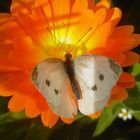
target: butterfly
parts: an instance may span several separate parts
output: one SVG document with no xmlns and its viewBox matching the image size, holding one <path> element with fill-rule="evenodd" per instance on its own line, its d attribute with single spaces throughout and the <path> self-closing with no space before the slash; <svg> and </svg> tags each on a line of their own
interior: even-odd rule
<svg viewBox="0 0 140 140">
<path fill-rule="evenodd" d="M 65 62 L 60 59 L 54 58 L 47 59 L 35 66 L 32 72 L 32 81 L 39 91 L 46 99 L 51 110 L 58 115 L 62 117 L 68 118 L 72 118 L 77 115 L 79 109 L 82 114 L 86 115 L 90 115 L 95 113 L 103 109 L 107 103 L 111 95 L 112 89 L 115 86 L 122 71 L 121 67 L 116 62 L 109 58 L 104 56 L 96 55 L 82 55 L 72 60 L 72 56 L 69 52 L 65 56 Z"/>
</svg>

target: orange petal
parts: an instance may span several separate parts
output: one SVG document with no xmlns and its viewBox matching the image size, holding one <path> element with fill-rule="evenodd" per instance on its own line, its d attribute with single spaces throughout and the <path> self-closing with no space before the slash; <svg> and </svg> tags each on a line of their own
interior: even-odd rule
<svg viewBox="0 0 140 140">
<path fill-rule="evenodd" d="M 90 9 L 94 9 L 95 5 L 95 1 L 93 0 L 88 0 L 88 8 Z"/>
<path fill-rule="evenodd" d="M 63 4 L 62 4 L 62 0 L 55 0 L 53 1 L 52 2 L 53 8 L 54 16 L 62 15 L 69 14 L 70 10 L 70 0 L 67 0 L 63 1 Z M 53 2 L 54 2 L 54 3 L 53 4 Z M 63 10 L 62 11 L 62 9 L 63 9 Z"/>
<path fill-rule="evenodd" d="M 122 65 L 123 67 L 127 67 L 132 65 L 138 62 L 139 62 L 140 58 L 140 56 L 136 53 L 129 51 L 125 52 L 124 51 L 125 59 L 125 60 Z"/>
<path fill-rule="evenodd" d="M 87 40 L 86 46 L 88 50 L 93 49 L 95 49 L 101 46 L 105 43 L 112 32 L 112 29 L 111 22 L 108 22 L 104 24 L 99 28 L 97 30 L 88 41 Z"/>
<path fill-rule="evenodd" d="M 59 118 L 58 116 L 54 114 L 51 110 L 47 110 L 49 111 L 43 112 L 41 114 L 41 119 L 45 127 L 46 126 L 50 128 L 52 128 L 57 122 Z"/>
<path fill-rule="evenodd" d="M 10 8 L 13 15 L 16 15 L 21 12 L 24 13 L 28 14 L 29 12 L 30 14 L 30 11 L 34 3 L 34 0 L 25 0 L 27 1 L 23 0 L 12 0 L 11 8 Z"/>
<path fill-rule="evenodd" d="M 14 95 L 16 93 L 14 91 L 10 91 L 3 89 L 0 85 L 0 96 L 6 97 Z"/>
<path fill-rule="evenodd" d="M 106 16 L 106 11 L 103 7 L 102 9 L 97 10 L 94 15 L 93 19 L 93 23 L 92 28 L 93 32 L 104 23 Z"/>
<path fill-rule="evenodd" d="M 126 51 L 132 49 L 135 43 L 136 43 L 135 39 L 131 36 L 127 36 L 123 37 L 120 37 L 116 38 L 118 37 L 114 38 L 109 38 L 109 39 L 106 44 L 107 48 L 106 46 L 106 49 L 111 52 Z"/>
<path fill-rule="evenodd" d="M 136 83 L 135 79 L 131 74 L 124 72 L 123 72 L 119 79 L 118 84 L 125 88 L 130 88 L 134 87 Z"/>
<path fill-rule="evenodd" d="M 102 112 L 103 111 L 100 111 L 94 114 L 90 115 L 91 118 L 99 118 Z"/>
<path fill-rule="evenodd" d="M 36 99 L 38 96 L 38 94 L 40 94 L 36 88 L 33 84 L 30 75 L 28 78 L 24 79 L 24 82 L 23 80 L 21 84 L 17 86 L 16 90 L 17 92 L 26 96 L 30 96 L 28 97 Z"/>
<path fill-rule="evenodd" d="M 130 82 L 134 82 L 135 80 L 134 76 L 131 75 L 131 74 L 124 72 L 123 72 L 120 77 L 119 79 L 119 83 L 125 83 Z"/>
<path fill-rule="evenodd" d="M 36 93 L 36 102 L 38 106 L 39 110 L 41 110 L 43 112 L 49 108 L 48 105 L 47 101 L 46 101 L 45 97 L 42 96 L 41 93 L 37 92 L 39 93 Z"/>
<path fill-rule="evenodd" d="M 131 88 L 135 87 L 136 83 L 136 81 L 132 82 L 124 83 L 119 83 L 119 85 L 125 88 Z"/>
<path fill-rule="evenodd" d="M 53 1 L 52 2 L 52 7 L 53 5 L 52 9 L 53 13 L 52 14 L 52 18 L 53 16 L 55 20 L 55 17 L 67 15 L 69 15 L 70 11 L 70 0 L 67 0 L 63 1 L 63 5 L 62 2 L 62 0 L 55 0 Z M 55 22 L 54 20 L 54 29 L 57 25 L 58 26 L 62 25 L 63 29 L 62 27 L 62 29 L 55 30 L 55 34 L 56 38 L 60 38 L 60 36 L 64 35 L 64 37 L 65 37 L 67 30 L 67 25 L 66 27 L 64 26 L 63 25 L 69 24 L 68 23 L 68 18 L 63 18 L 65 19 L 60 19 L 60 20 Z"/>
<path fill-rule="evenodd" d="M 120 9 L 115 7 L 114 10 L 114 12 L 111 18 L 112 24 L 114 26 L 116 26 L 120 20 L 122 16 L 122 13 Z"/>
<path fill-rule="evenodd" d="M 3 28 L 6 23 L 11 21 L 11 17 L 12 17 L 10 13 L 0 13 L 0 34 L 3 34 L 2 33 L 2 32 L 4 28 Z M 1 35 L 0 38 L 1 40 L 1 38 L 6 39 Z"/>
<path fill-rule="evenodd" d="M 39 113 L 48 109 L 48 105 L 46 100 L 36 88 L 33 84 L 31 80 L 31 77 L 30 77 L 26 79 L 18 86 L 17 87 L 16 91 L 22 95 L 26 96 L 28 100 L 28 103 L 27 103 L 25 112 L 28 114 L 26 115 L 30 117 L 34 117 L 38 115 L 39 115 Z"/>
<path fill-rule="evenodd" d="M 12 78 L 10 77 L 14 75 L 14 73 L 12 72 L 0 72 L 0 96 L 5 96 L 3 97 L 10 96 L 14 95 L 15 91 L 10 91 L 3 87 L 2 84 L 6 82 L 4 81 L 6 81 L 10 78 Z"/>
<path fill-rule="evenodd" d="M 32 118 L 36 117 L 40 114 L 40 110 L 39 109 L 36 102 L 36 99 L 34 99 L 28 98 L 30 99 L 26 99 L 28 100 L 26 104 L 25 110 L 25 114 L 30 118 Z"/>
<path fill-rule="evenodd" d="M 12 52 L 10 55 L 10 59 L 15 66 L 20 68 L 21 69 L 27 69 L 25 70 L 33 68 L 39 61 L 37 60 L 33 57 L 31 55 L 19 53 L 20 52 Z"/>
<path fill-rule="evenodd" d="M 16 92 L 17 84 L 18 82 L 18 87 L 21 83 L 22 85 L 22 83 L 28 76 L 28 74 L 24 72 L 14 72 L 12 73 L 8 73 L 6 74 L 7 73 L 4 73 L 6 78 L 6 76 L 8 77 L 4 80 L 2 82 L 1 80 L 0 87 L 0 92 L 1 90 L 0 95 L 3 96 L 9 96 L 14 95 L 12 94 Z M 8 76 L 6 75 L 8 74 L 10 75 Z"/>
<path fill-rule="evenodd" d="M 15 41 L 17 38 L 17 37 L 21 37 L 22 35 L 22 37 L 26 35 L 24 31 L 14 20 L 11 20 L 3 24 L 2 28 L 3 26 L 3 28 L 1 32 L 2 36 L 0 36 L 0 38 L 3 38 L 3 40 L 5 39 L 9 40 L 7 39 Z M 13 34 L 14 32 L 14 36 Z"/>
<path fill-rule="evenodd" d="M 120 64 L 122 64 L 124 62 L 125 58 L 126 57 L 122 54 L 124 53 L 117 52 L 119 53 L 115 52 L 117 53 L 113 52 L 111 53 L 110 51 L 109 53 L 107 52 L 105 53 L 104 54 L 104 55 L 110 58 L 111 58 Z"/>
<path fill-rule="evenodd" d="M 5 45 L 4 43 L 0 43 L 0 47 L 1 45 L 0 50 L 0 70 L 1 72 L 12 71 L 17 71 L 20 69 L 18 67 L 14 66 L 11 62 L 9 58 L 9 54 L 13 48 L 12 49 L 12 44 L 11 44 L 7 45 L 9 44 Z M 11 47 L 9 46 L 11 45 Z"/>
<path fill-rule="evenodd" d="M 77 13 L 78 14 L 77 17 L 73 18 L 70 18 L 69 24 L 73 23 L 73 22 L 77 24 L 77 22 L 78 24 L 82 13 L 84 13 L 84 12 L 88 7 L 88 1 L 86 0 L 75 0 L 75 1 L 71 9 L 71 14 Z M 74 35 L 71 33 L 75 32 L 75 31 L 77 28 L 77 26 L 69 26 L 68 29 L 67 37 L 70 38 Z"/>
<path fill-rule="evenodd" d="M 76 12 L 77 13 L 81 13 L 87 9 L 88 7 L 88 1 L 86 0 L 75 0 L 75 4 L 74 2 L 72 9 L 72 13 Z"/>
<path fill-rule="evenodd" d="M 130 25 L 125 25 L 117 27 L 116 27 L 112 35 L 112 38 L 121 37 L 128 36 L 133 33 L 134 29 L 134 26 Z"/>
<path fill-rule="evenodd" d="M 101 1 L 99 2 L 98 2 L 96 6 L 96 10 L 102 8 L 106 8 L 106 9 L 110 8 L 111 4 L 109 2 L 105 1 Z"/>
<path fill-rule="evenodd" d="M 135 40 L 135 42 L 131 48 L 134 48 L 138 46 L 139 44 L 140 46 L 140 34 L 133 34 L 131 35 Z"/>
<path fill-rule="evenodd" d="M 112 92 L 112 96 L 110 96 L 114 99 L 112 100 L 122 100 L 120 101 L 127 99 L 128 98 L 128 94 L 125 88 L 121 86 L 118 84 L 113 88 Z"/>
<path fill-rule="evenodd" d="M 124 54 L 120 52 L 110 52 L 110 51 L 105 48 L 107 47 L 99 47 L 101 48 L 97 48 L 90 51 L 89 53 L 99 55 L 103 55 L 113 59 L 114 60 L 120 64 L 122 64 L 124 62 L 125 58 Z"/>
<path fill-rule="evenodd" d="M 75 119 L 76 118 L 69 119 L 65 118 L 61 118 L 62 121 L 67 124 L 71 124 Z"/>
<path fill-rule="evenodd" d="M 133 88 L 136 84 L 135 77 L 128 73 L 125 72 L 124 71 L 120 77 L 119 81 L 118 82 L 119 85 L 125 88 Z"/>
<path fill-rule="evenodd" d="M 110 8 L 105 11 L 107 12 L 105 21 L 108 22 L 108 21 L 112 21 L 112 26 L 116 27 L 115 26 L 117 25 L 121 18 L 122 14 L 121 10 L 119 8 L 115 7 L 116 8 Z"/>
<path fill-rule="evenodd" d="M 15 94 L 10 100 L 8 106 L 9 110 L 13 112 L 17 112 L 21 111 L 25 109 L 26 103 L 27 102 L 26 97 L 19 94 Z"/>
<path fill-rule="evenodd" d="M 72 29 L 74 30 L 69 32 L 71 32 L 71 37 L 70 35 L 71 41 L 71 43 L 74 44 L 78 42 L 80 45 L 80 41 L 83 42 L 84 42 L 83 40 L 89 32 L 88 32 L 92 26 L 93 22 L 93 12 L 90 10 L 86 10 L 81 16 L 79 19 L 79 21 L 75 28 L 76 29 Z"/>
</svg>

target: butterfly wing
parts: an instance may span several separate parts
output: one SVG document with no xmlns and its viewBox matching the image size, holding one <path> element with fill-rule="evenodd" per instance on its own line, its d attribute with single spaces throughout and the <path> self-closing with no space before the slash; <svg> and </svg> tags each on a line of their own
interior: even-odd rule
<svg viewBox="0 0 140 140">
<path fill-rule="evenodd" d="M 74 60 L 74 67 L 75 75 L 80 85 L 82 93 L 82 99 L 78 100 L 78 103 L 79 109 L 83 114 L 88 115 L 93 114 L 99 111 L 104 108 L 109 99 L 110 98 L 112 89 L 116 83 L 122 71 L 121 67 L 115 62 L 112 60 L 106 57 L 102 56 L 86 55 L 84 55 L 79 57 Z"/>
<path fill-rule="evenodd" d="M 32 73 L 32 80 L 34 84 L 47 100 L 49 105 L 52 110 L 52 111 L 61 116 L 67 118 L 72 118 L 74 114 L 75 116 L 77 113 L 77 108 L 75 100 L 72 97 L 69 89 L 69 85 L 70 83 L 67 75 L 64 68 L 64 62 L 58 59 L 47 59 L 39 64 L 35 67 Z"/>
</svg>

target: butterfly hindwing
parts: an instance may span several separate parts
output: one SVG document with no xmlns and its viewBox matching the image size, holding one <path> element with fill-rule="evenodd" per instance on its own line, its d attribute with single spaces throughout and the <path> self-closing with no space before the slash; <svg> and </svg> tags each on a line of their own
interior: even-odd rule
<svg viewBox="0 0 140 140">
<path fill-rule="evenodd" d="M 78 102 L 79 109 L 83 114 L 88 115 L 93 114 L 103 109 L 106 104 L 110 98 L 112 89 L 116 83 L 122 70 L 121 69 L 121 68 L 117 63 L 112 60 L 108 58 L 103 56 L 88 55 L 84 55 L 79 57 L 74 60 L 74 67 L 75 75 L 80 85 L 82 93 L 82 97 Z"/>
<path fill-rule="evenodd" d="M 77 113 L 77 109 L 76 104 L 73 98 L 71 98 L 68 87 L 67 85 L 70 84 L 68 77 L 64 68 L 64 64 L 62 60 L 56 59 L 47 59 L 36 66 L 33 71 L 32 76 L 32 80 L 38 89 L 43 95 L 47 100 L 49 105 L 52 110 L 52 111 L 61 116 L 67 118 L 72 118 L 74 114 L 75 116 Z"/>
</svg>

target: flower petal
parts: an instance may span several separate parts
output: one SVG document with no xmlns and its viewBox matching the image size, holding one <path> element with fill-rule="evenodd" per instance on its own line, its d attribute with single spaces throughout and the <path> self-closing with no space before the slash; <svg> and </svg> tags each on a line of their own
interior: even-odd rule
<svg viewBox="0 0 140 140">
<path fill-rule="evenodd" d="M 120 83 L 118 84 L 125 88 L 131 88 L 135 86 L 136 84 L 135 78 L 130 74 L 125 72 L 123 72 L 119 79 L 118 83 Z"/>
<path fill-rule="evenodd" d="M 110 58 L 111 58 L 117 62 L 121 65 L 124 61 L 125 59 L 125 55 L 124 57 L 123 53 L 117 52 L 119 53 L 111 52 L 113 53 L 109 52 L 105 52 L 107 53 L 104 53 L 104 55 Z"/>
<path fill-rule="evenodd" d="M 112 96 L 110 97 L 114 100 L 122 100 L 120 101 L 127 99 L 128 98 L 128 94 L 125 88 L 121 86 L 118 84 L 113 88 L 112 92 Z"/>
<path fill-rule="evenodd" d="M 138 46 L 139 44 L 140 46 L 140 34 L 133 34 L 131 35 L 135 40 L 135 42 L 131 48 L 132 49 Z"/>
<path fill-rule="evenodd" d="M 72 13 L 75 13 L 73 12 L 77 13 L 81 13 L 87 9 L 88 7 L 88 1 L 86 0 L 75 0 L 75 4 L 74 2 L 72 9 Z"/>
<path fill-rule="evenodd" d="M 102 26 L 97 29 L 97 31 L 95 31 L 95 32 L 89 40 L 87 41 L 86 46 L 88 50 L 97 48 L 101 46 L 106 42 L 112 31 L 112 29 L 111 22 L 108 22 L 102 25 Z"/>
<path fill-rule="evenodd" d="M 113 59 L 114 60 L 120 64 L 122 64 L 124 62 L 125 58 L 124 54 L 120 52 L 115 53 L 117 52 L 110 52 L 110 51 L 105 48 L 107 47 L 98 47 L 100 48 L 96 48 L 90 51 L 89 53 L 99 55 L 103 55 Z"/>
<path fill-rule="evenodd" d="M 125 60 L 122 65 L 123 67 L 127 67 L 132 65 L 138 62 L 139 62 L 140 58 L 140 56 L 138 54 L 131 51 L 126 51 L 128 52 L 124 52 L 125 58 Z"/>
<path fill-rule="evenodd" d="M 16 93 L 17 84 L 18 82 L 18 86 L 22 84 L 22 83 L 28 76 L 29 75 L 25 72 L 12 72 L 14 73 L 10 72 L 12 73 L 7 73 L 7 74 L 5 73 L 4 72 L 5 76 L 8 74 L 8 75 L 6 79 L 2 81 L 1 80 L 0 87 L 0 95 L 3 96 L 10 96 L 14 94 L 15 93 Z"/>
<path fill-rule="evenodd" d="M 8 106 L 9 110 L 13 112 L 18 112 L 24 110 L 25 107 L 27 102 L 26 97 L 19 94 L 15 94 L 10 100 Z"/>
<path fill-rule="evenodd" d="M 106 8 L 106 9 L 110 8 L 111 4 L 107 1 L 103 1 L 105 0 L 98 2 L 96 8 L 97 9 L 102 8 Z"/>
<path fill-rule="evenodd" d="M 35 99 L 29 98 L 28 97 L 27 102 L 25 108 L 25 113 L 27 117 L 32 118 L 37 117 L 40 113 L 40 111 L 38 107 Z"/>
<path fill-rule="evenodd" d="M 120 77 L 119 79 L 119 83 L 121 83 L 134 82 L 135 80 L 135 79 L 131 74 L 124 72 L 123 72 Z"/>
<path fill-rule="evenodd" d="M 88 8 L 90 9 L 94 9 L 95 5 L 95 0 L 88 0 Z"/>
<path fill-rule="evenodd" d="M 97 10 L 94 15 L 93 19 L 93 23 L 92 28 L 93 32 L 97 30 L 96 29 L 102 25 L 104 23 L 106 15 L 106 11 L 103 7 L 102 9 Z"/>
<path fill-rule="evenodd" d="M 81 44 L 81 42 L 85 42 L 83 40 L 88 33 L 88 32 L 92 26 L 93 22 L 93 12 L 90 10 L 86 10 L 81 16 L 78 23 L 76 28 L 71 31 L 71 35 L 69 35 L 67 36 L 71 38 L 71 44 L 75 44 L 78 45 L 76 44 L 78 41 L 78 44 Z"/>
<path fill-rule="evenodd" d="M 58 116 L 54 114 L 51 110 L 47 110 L 49 111 L 43 112 L 41 114 L 41 119 L 45 127 L 46 126 L 50 128 L 52 128 L 57 122 L 59 118 Z"/>
<path fill-rule="evenodd" d="M 115 7 L 114 10 L 114 12 L 111 19 L 113 27 L 114 26 L 116 26 L 120 20 L 122 16 L 122 13 L 120 9 Z"/>
<path fill-rule="evenodd" d="M 0 43 L 0 72 L 12 71 L 16 71 L 20 69 L 19 68 L 15 66 L 13 66 L 9 58 L 9 55 L 10 53 L 13 49 L 13 47 L 11 43 L 6 44 L 4 43 Z"/>
<path fill-rule="evenodd" d="M 118 37 L 116 38 L 120 37 L 124 37 L 132 34 L 134 30 L 134 26 L 130 25 L 122 25 L 124 26 L 120 26 L 116 27 L 112 35 L 112 38 L 115 38 Z"/>
<path fill-rule="evenodd" d="M 34 0 L 12 0 L 11 9 L 12 14 L 15 15 L 16 15 L 21 12 L 24 13 L 28 14 L 29 12 L 30 14 L 31 8 L 32 8 L 34 4 Z"/>
<path fill-rule="evenodd" d="M 76 118 L 69 119 L 65 118 L 61 118 L 61 120 L 67 124 L 71 124 L 75 119 Z"/>
<path fill-rule="evenodd" d="M 96 113 L 89 116 L 89 117 L 94 118 L 99 118 L 102 112 L 103 111 L 100 111 Z"/>
</svg>

